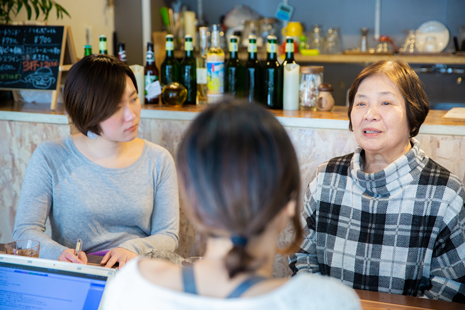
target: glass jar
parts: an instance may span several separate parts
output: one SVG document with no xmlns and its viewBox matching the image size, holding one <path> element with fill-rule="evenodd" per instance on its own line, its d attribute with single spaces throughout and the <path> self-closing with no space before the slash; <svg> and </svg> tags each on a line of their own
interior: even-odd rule
<svg viewBox="0 0 465 310">
<path fill-rule="evenodd" d="M 313 110 L 315 111 L 317 108 L 317 101 L 319 93 L 318 88 L 323 82 L 323 74 L 324 66 L 302 66 L 300 71 L 301 75 L 299 91 L 299 104 L 302 109 Z"/>
</svg>

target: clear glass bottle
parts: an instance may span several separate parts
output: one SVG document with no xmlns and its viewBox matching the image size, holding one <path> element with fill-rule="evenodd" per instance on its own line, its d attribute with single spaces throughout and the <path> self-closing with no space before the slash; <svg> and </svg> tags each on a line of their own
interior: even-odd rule
<svg viewBox="0 0 465 310">
<path fill-rule="evenodd" d="M 207 78 L 208 90 L 207 94 L 209 103 L 215 103 L 221 98 L 224 93 L 224 86 L 225 56 L 224 52 L 219 45 L 220 34 L 219 33 L 219 25 L 212 25 L 212 41 L 210 49 L 209 49 L 206 57 L 207 71 Z"/>
<path fill-rule="evenodd" d="M 317 109 L 317 101 L 319 93 L 318 88 L 323 82 L 323 74 L 324 66 L 306 66 L 300 68 L 301 75 L 299 91 L 299 104 L 302 109 L 315 110 Z"/>
<path fill-rule="evenodd" d="M 197 105 L 203 105 L 208 103 L 207 90 L 208 92 L 207 77 L 207 67 L 206 63 L 207 51 L 207 39 L 208 27 L 199 27 L 200 45 L 200 55 L 197 57 L 196 62 L 197 67 L 196 71 L 197 89 L 197 96 L 196 101 Z"/>
<path fill-rule="evenodd" d="M 125 46 L 125 42 L 118 42 L 117 47 L 118 45 L 118 56 L 121 61 L 125 63 L 127 63 L 126 52 Z"/>
</svg>

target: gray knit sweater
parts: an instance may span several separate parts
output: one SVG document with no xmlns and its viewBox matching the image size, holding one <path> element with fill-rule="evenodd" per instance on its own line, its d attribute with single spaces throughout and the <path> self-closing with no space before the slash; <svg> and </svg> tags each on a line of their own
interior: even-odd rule
<svg viewBox="0 0 465 310">
<path fill-rule="evenodd" d="M 173 251 L 177 248 L 179 224 L 179 207 L 177 177 L 172 156 L 163 148 L 144 140 L 144 149 L 139 159 L 128 167 L 120 169 L 104 168 L 85 158 L 76 148 L 70 136 L 61 140 L 47 141 L 38 146 L 30 159 L 22 186 L 13 235 L 15 240 L 22 239 L 32 239 L 40 241 L 40 258 L 57 259 L 66 248 L 74 248 L 78 237 L 83 240 L 83 250 L 87 253 L 121 247 L 143 256 L 154 249 Z M 49 218 L 52 230 L 51 237 L 44 233 L 47 218 Z"/>
<path fill-rule="evenodd" d="M 354 288 L 375 291 L 416 296 L 424 294 L 429 298 L 460 302 L 465 302 L 465 231 L 464 186 L 457 177 L 426 156 L 416 140 L 412 139 L 413 146 L 411 150 L 381 171 L 371 174 L 363 173 L 362 148 L 357 148 L 355 153 L 332 159 L 319 167 L 315 179 L 310 183 L 306 195 L 304 214 L 306 235 L 300 251 L 290 258 L 290 266 L 294 274 L 302 270 L 331 276 Z"/>
</svg>

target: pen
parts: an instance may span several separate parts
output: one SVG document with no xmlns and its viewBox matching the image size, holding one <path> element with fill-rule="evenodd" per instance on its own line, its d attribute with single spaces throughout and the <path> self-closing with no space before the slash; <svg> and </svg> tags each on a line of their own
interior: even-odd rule
<svg viewBox="0 0 465 310">
<path fill-rule="evenodd" d="M 77 241 L 75 250 L 75 254 L 78 258 L 78 256 L 82 248 L 82 240 L 79 238 Z"/>
</svg>

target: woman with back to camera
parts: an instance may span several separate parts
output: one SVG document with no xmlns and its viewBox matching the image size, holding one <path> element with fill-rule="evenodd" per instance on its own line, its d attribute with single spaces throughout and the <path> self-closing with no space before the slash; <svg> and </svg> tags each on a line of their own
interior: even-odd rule
<svg viewBox="0 0 465 310">
<path fill-rule="evenodd" d="M 141 109 L 136 80 L 132 71 L 128 66 L 114 57 L 103 55 L 89 55 L 73 65 L 67 77 L 64 89 L 65 108 L 79 133 L 59 140 L 47 141 L 38 146 L 30 159 L 24 179 L 16 217 L 14 239 L 34 239 L 40 242 L 40 257 L 78 263 L 87 263 L 86 253 L 105 255 L 101 263 L 111 268 L 116 262 L 121 267 L 129 260 L 139 255 L 145 255 L 155 250 L 174 251 L 178 243 L 179 209 L 177 177 L 174 162 L 170 154 L 164 148 L 144 140 L 137 138 Z M 79 237 L 83 241 L 83 251 L 76 258 L 74 248 Z M 44 233 L 47 217 L 52 225 L 51 238 Z"/>
<path fill-rule="evenodd" d="M 318 167 L 315 179 L 308 186 L 305 201 L 304 216 L 306 221 L 305 238 L 300 251 L 291 257 L 290 266 L 294 274 L 300 271 L 329 275 L 357 289 L 431 298 L 457 302 L 465 302 L 465 230 L 464 187 L 460 179 L 431 159 L 420 148 L 416 136 L 429 111 L 429 104 L 418 76 L 405 61 L 380 61 L 365 68 L 354 81 L 349 92 L 349 112 L 350 128 L 353 132 L 358 145 L 354 153 L 332 159 Z"/>
<path fill-rule="evenodd" d="M 360 304 L 354 291 L 332 279 L 317 276 L 305 275 L 290 279 L 271 279 L 277 240 L 280 233 L 291 220 L 296 231 L 293 245 L 281 252 L 290 254 L 301 239 L 298 200 L 300 189 L 300 177 L 296 154 L 287 133 L 274 116 L 258 105 L 235 101 L 227 102 L 211 106 L 201 113 L 190 126 L 180 144 L 176 160 L 181 190 L 186 202 L 186 212 L 199 231 L 208 236 L 206 252 L 203 259 L 187 268 L 156 260 L 140 259 L 130 262 L 108 286 L 103 303 L 103 309 L 315 309 L 360 309 Z"/>
</svg>

